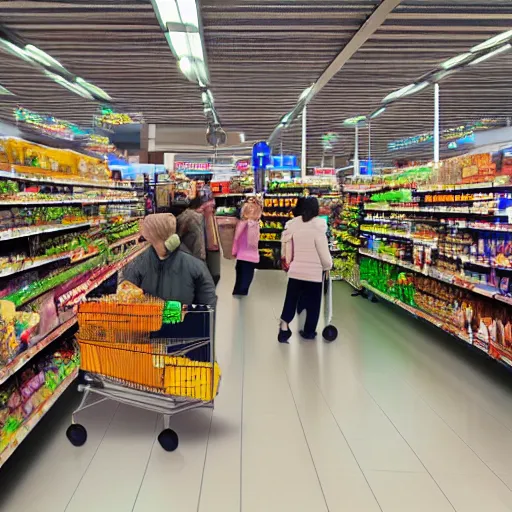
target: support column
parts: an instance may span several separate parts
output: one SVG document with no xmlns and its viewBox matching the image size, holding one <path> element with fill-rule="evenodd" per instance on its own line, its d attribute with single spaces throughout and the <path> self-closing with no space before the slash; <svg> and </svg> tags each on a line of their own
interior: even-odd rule
<svg viewBox="0 0 512 512">
<path fill-rule="evenodd" d="M 358 147 L 359 143 L 359 128 L 356 124 L 355 129 L 355 139 L 354 160 L 354 176 L 359 176 L 359 151 Z"/>
<path fill-rule="evenodd" d="M 302 113 L 302 142 L 301 165 L 301 176 L 303 179 L 306 175 L 307 149 L 306 135 L 307 137 L 307 109 L 308 108 L 304 107 Z"/>
<path fill-rule="evenodd" d="M 439 119 L 439 85 L 440 84 L 436 83 L 434 89 L 434 163 L 437 164 L 439 163 L 440 154 L 439 150 L 440 142 Z"/>
</svg>

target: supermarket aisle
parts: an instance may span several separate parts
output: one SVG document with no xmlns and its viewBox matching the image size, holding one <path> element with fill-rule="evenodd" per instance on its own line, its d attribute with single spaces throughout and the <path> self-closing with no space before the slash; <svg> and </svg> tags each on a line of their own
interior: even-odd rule
<svg viewBox="0 0 512 512">
<path fill-rule="evenodd" d="M 277 345 L 274 314 L 278 314 L 284 291 L 284 276 L 274 272 L 258 272 L 250 298 L 240 300 L 231 298 L 232 267 L 226 263 L 219 289 L 218 359 L 223 369 L 223 382 L 214 413 L 199 410 L 174 419 L 173 426 L 181 436 L 180 450 L 170 455 L 153 442 L 161 426 L 157 415 L 109 403 L 83 413 L 81 421 L 89 430 L 88 442 L 82 449 L 73 448 L 64 437 L 71 409 L 77 397 L 70 393 L 0 472 L 0 512 L 12 512 L 36 507 L 37 512 L 116 512 L 166 510 L 181 512 L 313 512 L 448 512 L 502 512 L 512 510 L 512 376 L 498 372 L 495 365 L 482 363 L 448 337 L 381 303 L 351 298 L 348 285 L 336 284 L 334 302 L 340 337 L 337 343 L 301 342 L 294 337 L 290 346 Z"/>
</svg>

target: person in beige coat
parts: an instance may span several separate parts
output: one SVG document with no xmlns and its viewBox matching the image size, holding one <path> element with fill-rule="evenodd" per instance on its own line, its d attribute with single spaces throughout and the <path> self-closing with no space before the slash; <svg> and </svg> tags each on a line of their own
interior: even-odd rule
<svg viewBox="0 0 512 512">
<path fill-rule="evenodd" d="M 331 270 L 332 260 L 328 246 L 326 222 L 318 217 L 319 211 L 318 200 L 314 197 L 307 197 L 302 204 L 302 214 L 287 223 L 282 236 L 283 246 L 287 246 L 289 255 L 287 257 L 289 266 L 287 291 L 282 312 L 278 340 L 282 343 L 287 343 L 292 333 L 289 326 L 295 315 L 299 301 L 306 311 L 307 315 L 303 330 L 299 334 L 305 339 L 314 339 L 321 308 L 323 275 L 325 271 Z"/>
</svg>

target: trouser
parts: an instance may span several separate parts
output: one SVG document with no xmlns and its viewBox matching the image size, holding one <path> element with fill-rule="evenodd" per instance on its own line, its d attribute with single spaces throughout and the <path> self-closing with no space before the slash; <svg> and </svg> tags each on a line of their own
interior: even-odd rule
<svg viewBox="0 0 512 512">
<path fill-rule="evenodd" d="M 313 282 L 300 280 L 289 278 L 287 288 L 286 295 L 281 318 L 285 323 L 290 323 L 293 319 L 300 301 L 301 308 L 305 309 L 307 314 L 303 332 L 310 334 L 315 333 L 320 314 L 322 295 L 322 282 Z"/>
<path fill-rule="evenodd" d="M 247 295 L 254 276 L 254 272 L 256 265 L 256 263 L 241 260 L 237 260 L 236 265 L 236 280 L 233 292 L 234 295 Z"/>
<path fill-rule="evenodd" d="M 206 263 L 215 284 L 216 286 L 220 279 L 220 251 L 207 251 Z"/>
</svg>

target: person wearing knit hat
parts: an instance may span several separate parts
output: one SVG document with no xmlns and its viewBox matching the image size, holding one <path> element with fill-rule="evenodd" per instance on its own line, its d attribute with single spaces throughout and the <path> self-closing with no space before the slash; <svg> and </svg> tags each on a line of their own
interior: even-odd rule
<svg viewBox="0 0 512 512">
<path fill-rule="evenodd" d="M 140 231 L 142 236 L 151 246 L 139 256 L 127 267 L 124 273 L 124 279 L 131 282 L 148 294 L 166 300 L 175 300 L 185 304 L 216 305 L 215 284 L 204 262 L 190 254 L 186 248 L 181 246 L 179 237 L 176 233 L 176 218 L 169 213 L 147 215 L 142 222 Z"/>
</svg>

